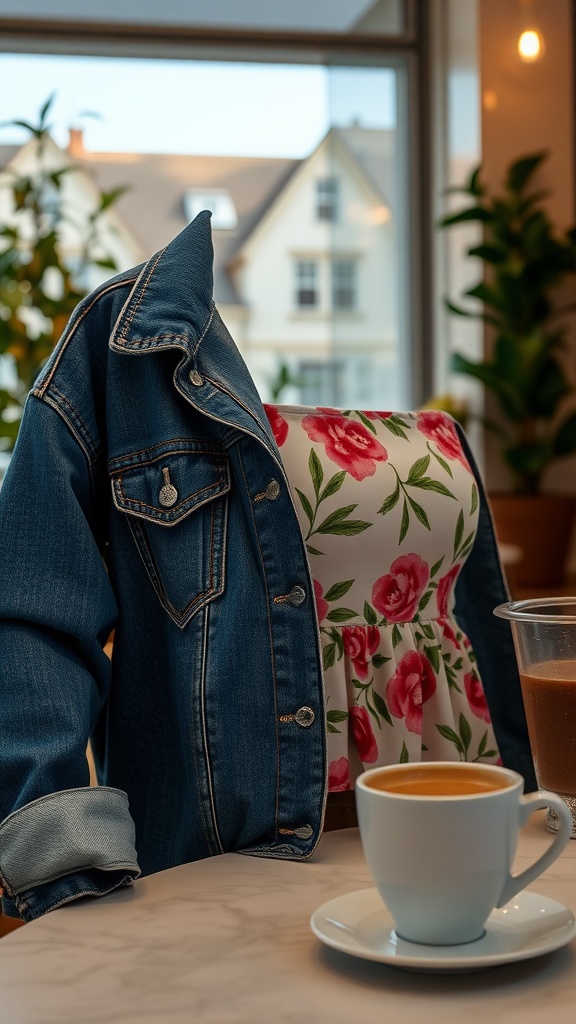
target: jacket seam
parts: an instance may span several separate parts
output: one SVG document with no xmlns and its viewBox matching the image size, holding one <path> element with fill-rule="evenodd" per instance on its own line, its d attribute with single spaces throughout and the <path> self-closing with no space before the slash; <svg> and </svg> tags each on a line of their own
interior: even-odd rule
<svg viewBox="0 0 576 1024">
<path fill-rule="evenodd" d="M 137 279 L 135 276 L 121 281 L 117 281 L 106 286 L 96 293 L 91 301 L 70 326 L 69 333 L 62 336 L 60 349 L 54 357 L 54 361 L 44 380 L 33 392 L 37 397 L 42 398 L 52 379 L 64 352 L 72 339 L 79 325 L 100 299 L 109 292 L 127 285 L 132 285 Z"/>
<path fill-rule="evenodd" d="M 261 547 L 259 534 L 255 520 L 252 502 L 252 494 L 247 480 L 241 446 L 239 446 L 238 453 L 240 466 L 243 476 L 247 493 L 250 499 L 250 511 L 254 533 L 258 547 L 262 568 L 263 579 L 266 596 L 266 604 L 269 642 L 270 646 L 275 715 L 274 720 L 276 743 L 276 785 L 275 818 L 274 826 L 275 834 L 278 834 L 279 821 L 280 777 L 281 762 L 280 757 L 280 739 L 278 725 L 279 706 L 278 701 L 278 687 L 274 649 L 274 640 L 270 617 L 270 594 L 264 558 Z"/>
<path fill-rule="evenodd" d="M 212 498 L 226 492 L 222 492 L 222 484 L 226 484 L 226 476 L 221 476 L 213 483 L 201 488 L 189 495 L 178 505 L 166 510 L 137 499 L 126 496 L 124 490 L 121 476 L 113 481 L 115 487 L 119 493 L 118 500 L 122 502 L 124 506 L 138 506 L 145 509 L 172 517 L 174 513 L 184 510 L 189 503 L 201 495 L 205 495 L 201 502 L 194 500 L 190 511 L 205 504 Z M 149 517 L 155 523 L 159 521 L 157 517 Z M 159 520 L 164 523 L 168 520 Z"/>
<path fill-rule="evenodd" d="M 79 431 L 89 445 L 92 452 L 93 461 L 97 460 L 100 450 L 100 446 L 97 440 L 93 438 L 89 429 L 83 420 L 78 411 L 66 396 L 53 384 L 50 386 L 50 394 L 54 395 L 56 403 L 69 413 L 70 417 L 74 422 L 77 421 Z"/>
<path fill-rule="evenodd" d="M 205 439 L 194 443 L 190 437 L 172 438 L 161 443 L 131 452 L 124 456 L 119 456 L 108 461 L 108 469 L 111 474 L 142 465 L 148 465 L 155 461 L 174 455 L 186 455 L 190 454 L 199 455 L 213 455 L 225 457 L 219 445 L 215 443 L 211 446 Z M 137 459 L 137 456 L 145 455 L 150 452 L 150 458 L 146 461 Z M 185 443 L 186 447 L 176 448 L 166 447 Z M 195 443 L 204 445 L 202 447 L 195 447 Z M 189 447 L 192 442 L 193 447 Z M 155 452 L 159 454 L 151 454 Z"/>
<path fill-rule="evenodd" d="M 126 340 L 126 335 L 139 308 L 148 287 L 150 280 L 160 261 L 166 251 L 166 247 L 156 255 L 151 262 L 146 280 L 143 283 L 137 300 L 132 309 L 126 310 L 125 321 L 121 331 L 119 331 L 118 337 L 123 340 Z M 128 299 L 129 302 L 133 294 Z"/>
<path fill-rule="evenodd" d="M 85 445 L 84 440 L 69 417 L 56 400 L 51 398 L 50 395 L 38 396 L 35 392 L 31 392 L 32 397 L 50 407 L 60 416 L 85 458 L 90 476 L 90 486 L 93 496 L 97 490 L 97 484 L 95 476 L 95 467 L 97 460 L 97 456 L 92 457 Z"/>
<path fill-rule="evenodd" d="M 210 305 L 208 316 L 200 332 L 200 334 L 192 350 L 192 355 L 195 356 L 201 343 L 204 339 L 211 325 L 215 315 L 216 307 L 214 300 L 212 298 Z"/>
</svg>

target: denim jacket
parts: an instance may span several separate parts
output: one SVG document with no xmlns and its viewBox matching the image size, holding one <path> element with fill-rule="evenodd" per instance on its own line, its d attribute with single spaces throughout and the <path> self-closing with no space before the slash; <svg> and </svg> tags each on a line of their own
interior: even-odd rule
<svg viewBox="0 0 576 1024">
<path fill-rule="evenodd" d="M 0 496 L 0 876 L 6 912 L 30 919 L 82 895 L 101 895 L 144 874 L 226 851 L 303 861 L 313 853 L 322 828 L 326 783 L 322 666 L 312 582 L 300 528 L 275 441 L 249 373 L 212 300 L 212 252 L 208 214 L 202 214 L 166 248 L 141 267 L 109 281 L 80 303 L 27 401 L 19 437 Z M 507 598 L 482 485 L 479 535 L 457 586 L 457 615 L 475 647 L 504 762 L 534 781 L 509 626 L 491 614 L 494 606 Z M 100 785 L 90 788 L 85 746 L 91 739 Z M 113 628 L 115 633 L 112 663 L 102 649 Z"/>
</svg>

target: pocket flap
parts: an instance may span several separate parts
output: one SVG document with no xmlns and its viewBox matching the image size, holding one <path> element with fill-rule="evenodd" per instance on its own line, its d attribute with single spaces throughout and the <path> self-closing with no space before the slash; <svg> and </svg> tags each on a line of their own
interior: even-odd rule
<svg viewBox="0 0 576 1024">
<path fill-rule="evenodd" d="M 192 451 L 169 451 L 161 456 L 126 467 L 112 474 L 112 489 L 114 504 L 119 510 L 165 526 L 175 525 L 197 508 L 230 491 L 230 476 L 228 460 L 225 454 L 196 450 Z"/>
</svg>

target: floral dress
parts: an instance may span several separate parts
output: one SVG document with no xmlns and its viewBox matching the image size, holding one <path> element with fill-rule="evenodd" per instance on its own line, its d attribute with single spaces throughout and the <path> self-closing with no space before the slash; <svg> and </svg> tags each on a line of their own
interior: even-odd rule
<svg viewBox="0 0 576 1024">
<path fill-rule="evenodd" d="M 451 417 L 436 411 L 405 413 L 344 411 L 322 408 L 265 406 L 281 454 L 307 548 L 313 578 L 322 644 L 330 792 L 352 789 L 356 776 L 365 768 L 393 763 L 439 760 L 498 761 L 499 757 L 485 696 L 470 643 L 452 616 L 455 583 L 475 540 L 479 511 L 478 490 Z"/>
</svg>

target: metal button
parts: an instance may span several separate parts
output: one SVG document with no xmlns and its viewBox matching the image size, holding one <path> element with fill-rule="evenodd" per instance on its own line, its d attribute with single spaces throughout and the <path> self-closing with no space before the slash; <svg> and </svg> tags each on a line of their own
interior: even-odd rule
<svg viewBox="0 0 576 1024">
<path fill-rule="evenodd" d="M 297 585 L 293 587 L 288 596 L 288 602 L 295 607 L 299 607 L 305 601 L 306 597 L 306 592 L 301 586 Z"/>
<path fill-rule="evenodd" d="M 309 824 L 299 827 L 294 830 L 294 835 L 301 839 L 309 839 L 313 833 L 313 829 Z"/>
<path fill-rule="evenodd" d="M 268 500 L 273 501 L 277 499 L 280 493 L 280 487 L 279 482 L 272 478 L 267 486 L 265 493 L 265 496 Z"/>
<path fill-rule="evenodd" d="M 189 379 L 191 383 L 195 386 L 200 386 L 204 384 L 204 380 L 201 374 L 195 369 L 192 369 L 189 374 Z"/>
<path fill-rule="evenodd" d="M 297 724 L 303 728 L 307 728 L 311 726 L 315 719 L 315 714 L 312 708 L 307 706 L 303 706 L 297 710 L 294 717 Z"/>
<path fill-rule="evenodd" d="M 171 482 L 169 472 L 169 468 L 165 467 L 162 471 L 164 483 L 159 492 L 159 503 L 165 507 L 170 507 L 174 505 L 178 498 L 178 491 Z"/>
</svg>

